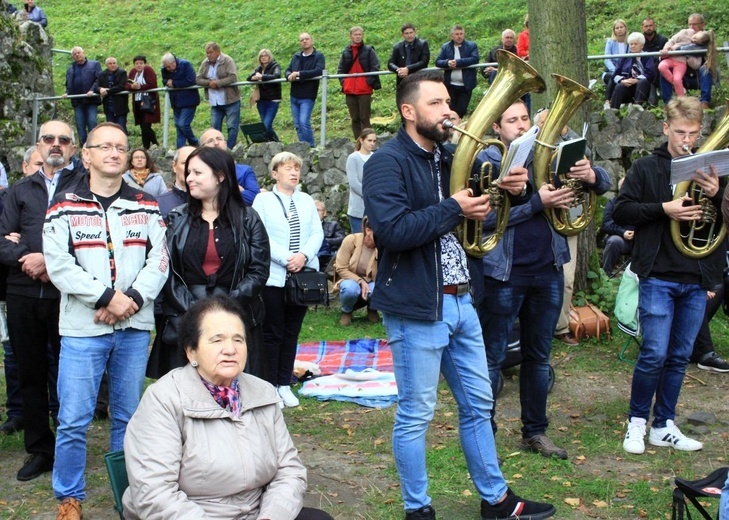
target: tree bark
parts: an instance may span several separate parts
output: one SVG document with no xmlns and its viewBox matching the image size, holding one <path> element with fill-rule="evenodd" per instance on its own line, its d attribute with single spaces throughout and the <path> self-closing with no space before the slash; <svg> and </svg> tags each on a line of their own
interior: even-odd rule
<svg viewBox="0 0 729 520">
<path fill-rule="evenodd" d="M 547 84 L 547 91 L 543 94 L 532 94 L 532 114 L 540 107 L 546 107 L 556 97 L 558 86 L 551 74 L 555 73 L 565 76 L 583 85 L 588 84 L 586 21 L 585 0 L 528 0 L 530 36 L 530 48 L 529 52 L 530 64 L 537 69 Z M 586 290 L 588 286 L 587 273 L 589 269 L 589 259 L 596 246 L 595 242 L 596 232 L 594 225 L 589 225 L 579 236 L 577 262 L 574 288 L 575 292 Z M 589 119 L 590 102 L 585 102 L 580 107 L 570 121 L 570 126 L 580 134 L 583 122 Z"/>
</svg>

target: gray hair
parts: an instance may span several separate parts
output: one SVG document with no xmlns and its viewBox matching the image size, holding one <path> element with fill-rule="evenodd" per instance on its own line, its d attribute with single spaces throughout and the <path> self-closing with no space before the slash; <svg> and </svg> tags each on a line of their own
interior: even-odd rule
<svg viewBox="0 0 729 520">
<path fill-rule="evenodd" d="M 163 55 L 161 61 L 163 65 L 166 63 L 172 63 L 176 61 L 176 57 L 171 53 L 168 52 Z"/>
<path fill-rule="evenodd" d="M 26 150 L 23 156 L 23 161 L 26 163 L 30 163 L 31 157 L 36 150 L 36 147 L 37 146 L 33 145 L 26 149 Z"/>
<path fill-rule="evenodd" d="M 645 43 L 645 39 L 644 35 L 640 32 L 632 32 L 634 33 L 630 33 L 627 39 L 627 42 L 630 43 L 636 42 L 641 44 L 642 45 L 646 44 Z"/>
<path fill-rule="evenodd" d="M 38 133 L 38 140 L 44 133 L 44 129 L 46 124 L 54 122 L 59 123 L 63 123 L 69 128 L 71 140 L 71 144 L 76 145 L 76 135 L 74 130 L 72 126 L 65 121 L 55 120 L 50 120 L 45 123 L 39 128 Z"/>
</svg>

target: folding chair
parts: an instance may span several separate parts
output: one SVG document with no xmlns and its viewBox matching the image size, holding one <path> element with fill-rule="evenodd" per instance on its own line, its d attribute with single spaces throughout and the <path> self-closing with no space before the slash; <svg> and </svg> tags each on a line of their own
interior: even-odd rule
<svg viewBox="0 0 729 520">
<path fill-rule="evenodd" d="M 634 343 L 639 349 L 641 344 L 639 339 L 640 331 L 640 325 L 638 317 L 638 305 L 639 283 L 637 275 L 630 270 L 630 265 L 626 265 L 616 297 L 614 313 L 617 323 L 618 329 L 629 335 L 618 356 L 619 360 L 633 363 L 625 355 L 629 347 Z"/>
<path fill-rule="evenodd" d="M 729 471 L 729 467 L 724 467 L 716 470 L 711 473 L 705 478 L 689 481 L 677 477 L 674 479 L 676 487 L 673 492 L 672 515 L 670 520 L 691 520 L 692 518 L 686 500 L 687 498 L 705 520 L 718 520 L 719 516 L 718 513 L 714 518 L 709 514 L 699 501 L 700 498 L 710 498 L 719 499 Z"/>
<path fill-rule="evenodd" d="M 109 452 L 104 457 L 106 466 L 115 503 L 114 507 L 122 520 L 124 519 L 123 512 L 122 496 L 129 485 L 125 463 L 124 450 Z"/>
<path fill-rule="evenodd" d="M 253 143 L 258 143 L 269 142 L 266 133 L 266 129 L 262 122 L 258 122 L 260 123 L 241 124 L 240 128 L 242 132 L 245 137 L 246 141 L 249 146 Z"/>
</svg>

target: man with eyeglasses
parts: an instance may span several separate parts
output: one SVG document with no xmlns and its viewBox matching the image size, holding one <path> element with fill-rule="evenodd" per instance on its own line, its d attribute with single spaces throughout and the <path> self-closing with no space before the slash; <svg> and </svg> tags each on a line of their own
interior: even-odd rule
<svg viewBox="0 0 729 520">
<path fill-rule="evenodd" d="M 64 98 L 70 95 L 87 95 L 84 97 L 71 99 L 76 124 L 81 144 L 86 141 L 87 133 L 97 125 L 97 119 L 98 107 L 101 103 L 101 99 L 94 91 L 94 86 L 98 84 L 101 69 L 100 62 L 93 60 L 87 60 L 84 50 L 77 46 L 72 49 L 73 62 L 67 70 L 66 75 Z"/>
<path fill-rule="evenodd" d="M 70 160 L 76 149 L 74 133 L 69 125 L 60 121 L 49 121 L 41 126 L 37 147 L 43 160 L 43 166 L 34 173 L 16 182 L 10 190 L 4 202 L 4 210 L 0 219 L 0 262 L 10 267 L 7 282 L 8 300 L 7 304 L 10 339 L 17 362 L 24 421 L 24 444 L 29 456 L 17 474 L 17 480 L 24 481 L 35 479 L 43 473 L 51 470 L 54 458 L 55 438 L 49 426 L 48 370 L 55 365 L 60 349 L 60 341 L 58 327 L 60 293 L 50 281 L 46 269 L 46 257 L 43 251 L 42 229 L 47 209 L 55 193 L 73 185 L 83 173 L 74 168 Z"/>
<path fill-rule="evenodd" d="M 687 223 L 699 220 L 703 213 L 701 206 L 693 204 L 688 194 L 673 200 L 671 180 L 671 160 L 691 153 L 701 133 L 703 113 L 699 100 L 693 97 L 680 97 L 670 101 L 666 107 L 666 118 L 662 129 L 668 140 L 649 156 L 634 161 L 615 202 L 613 218 L 618 225 L 635 225 L 631 268 L 639 277 L 639 319 L 642 331 L 642 343 L 633 374 L 627 430 L 623 444 L 624 451 L 631 454 L 644 454 L 646 428 L 654 397 L 653 418 L 649 439 L 651 445 L 685 451 L 702 450 L 702 443 L 685 436 L 674 423 L 678 398 L 696 338 L 704 316 L 708 290 L 720 283 L 726 249 L 720 247 L 713 253 L 701 259 L 691 258 L 681 253 L 672 240 L 670 226 L 672 221 Z M 718 178 L 714 165 L 707 170 L 694 172 L 693 180 L 702 188 L 719 215 L 725 183 Z M 717 226 L 724 225 L 719 217 Z"/>
<path fill-rule="evenodd" d="M 165 225 L 153 196 L 133 188 L 122 180 L 129 150 L 127 136 L 117 124 L 103 123 L 90 132 L 81 154 L 90 172 L 69 189 L 56 195 L 47 213 L 43 234 L 43 245 L 48 274 L 61 293 L 61 310 L 59 324 L 63 354 L 59 362 L 58 389 L 60 405 L 52 483 L 55 496 L 59 501 L 58 518 L 81 519 L 81 501 L 85 499 L 86 434 L 93 417 L 96 397 L 104 370 L 108 372 L 111 419 L 110 450 L 122 450 L 127 423 L 136 409 L 143 390 L 150 333 L 154 326 L 153 302 L 167 279 L 168 257 L 165 242 Z"/>
<path fill-rule="evenodd" d="M 261 191 L 254 171 L 249 165 L 236 163 L 236 178 L 245 204 L 251 206 L 257 194 Z M 200 139 L 201 146 L 216 147 L 221 149 L 228 150 L 228 146 L 222 132 L 213 128 L 209 128 L 201 134 Z"/>
</svg>

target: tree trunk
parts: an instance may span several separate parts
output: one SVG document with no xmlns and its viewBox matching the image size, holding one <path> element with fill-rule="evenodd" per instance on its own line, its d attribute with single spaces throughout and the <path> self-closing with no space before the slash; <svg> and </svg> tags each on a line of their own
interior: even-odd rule
<svg viewBox="0 0 729 520">
<path fill-rule="evenodd" d="M 556 73 L 567 77 L 583 85 L 588 83 L 585 0 L 528 0 L 530 35 L 530 63 L 541 75 L 547 83 L 547 91 L 543 94 L 532 94 L 532 114 L 540 107 L 546 107 L 556 97 L 558 85 L 551 74 Z M 580 234 L 578 242 L 578 254 L 574 286 L 575 292 L 585 290 L 587 286 L 587 275 L 590 257 L 595 248 L 596 231 L 593 224 Z M 584 102 L 570 121 L 570 126 L 581 134 L 582 124 L 589 119 L 590 102 Z"/>
</svg>

